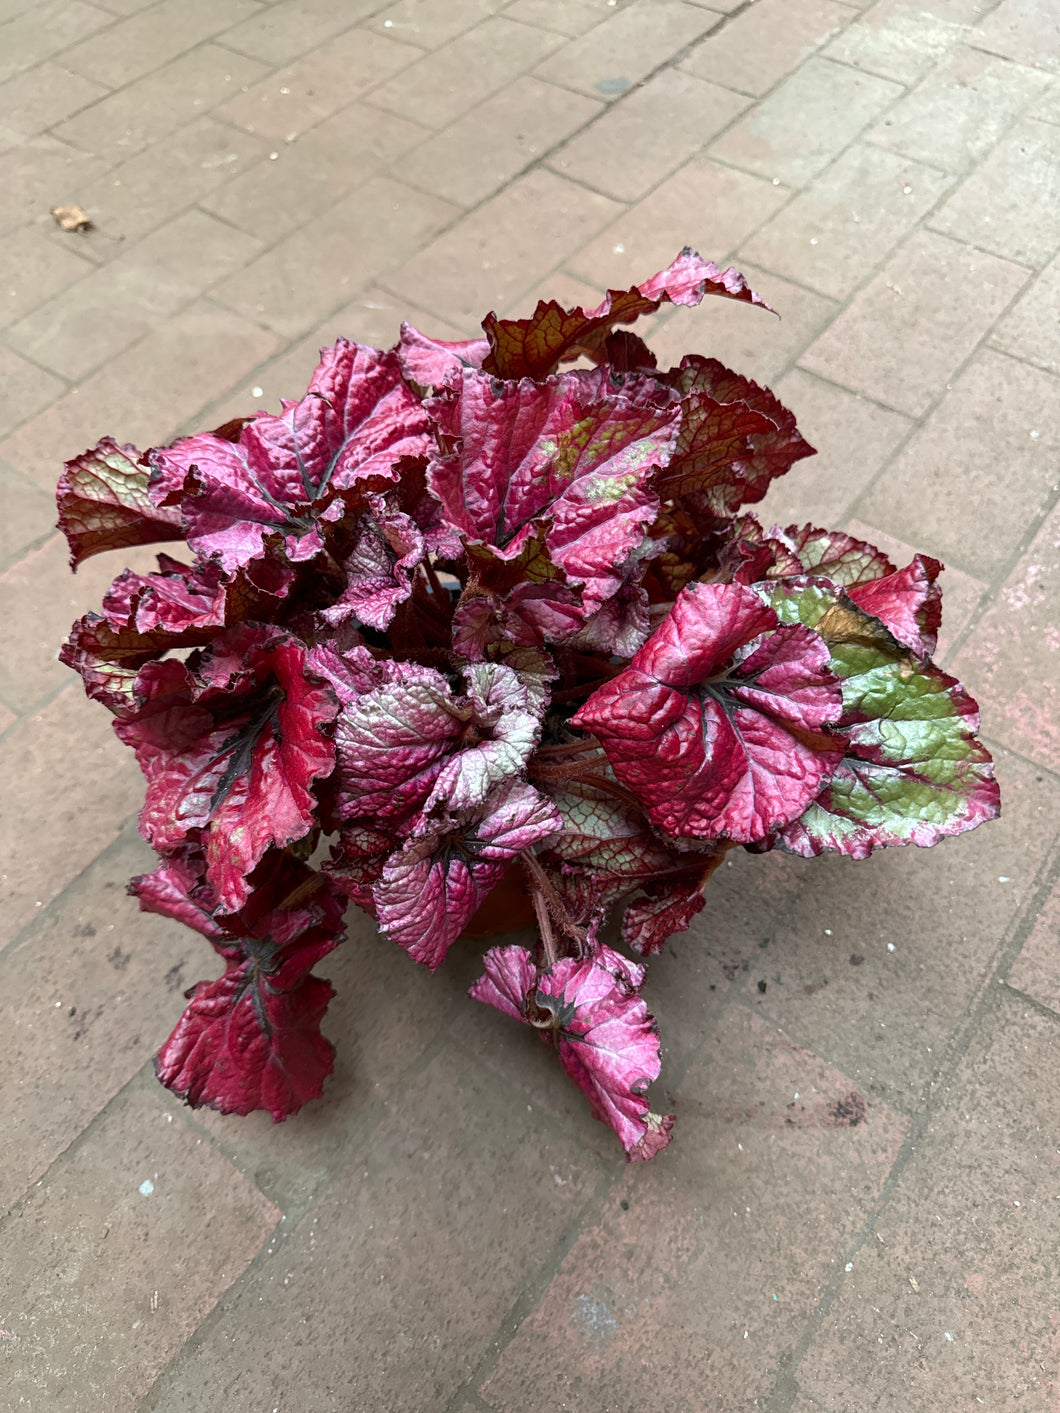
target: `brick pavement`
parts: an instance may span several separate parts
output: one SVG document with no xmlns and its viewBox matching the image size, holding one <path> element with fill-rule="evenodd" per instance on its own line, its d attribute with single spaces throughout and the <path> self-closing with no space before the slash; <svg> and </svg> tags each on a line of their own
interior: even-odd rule
<svg viewBox="0 0 1060 1413">
<path fill-rule="evenodd" d="M 358 1410 L 840 1413 L 1060 1409 L 1057 1283 L 1060 1024 L 1057 609 L 1060 602 L 1060 23 L 1048 0 L 0 0 L 0 613 L 0 766 L 5 784 L 0 953 L 0 1409 L 158 1413 Z M 650 1167 L 629 1169 L 533 1038 L 464 999 L 473 951 L 429 979 L 355 917 L 350 942 L 325 968 L 340 988 L 326 1027 L 341 1048 L 324 1100 L 284 1127 L 186 1112 L 152 1082 L 149 1061 L 203 967 L 202 947 L 173 923 L 137 913 L 122 886 L 150 857 L 134 831 L 138 773 L 54 655 L 69 620 L 93 605 L 116 566 L 95 560 L 69 579 L 50 501 L 59 463 L 103 434 L 152 443 L 299 392 L 323 341 L 391 342 L 403 315 L 442 337 L 473 333 L 476 313 L 524 310 L 541 291 L 578 301 L 655 271 L 686 243 L 743 269 L 784 320 L 728 305 L 657 318 L 652 339 L 662 358 L 703 350 L 775 385 L 821 453 L 770 492 L 765 516 L 815 519 L 948 562 L 944 657 L 978 695 L 1006 797 L 1002 822 L 928 853 L 889 850 L 864 863 L 740 857 L 713 882 L 709 910 L 656 962 L 647 990 L 667 1044 L 664 1075 L 680 1111 L 679 1141 Z M 87 235 L 62 234 L 47 208 L 77 200 L 94 219 Z"/>
</svg>

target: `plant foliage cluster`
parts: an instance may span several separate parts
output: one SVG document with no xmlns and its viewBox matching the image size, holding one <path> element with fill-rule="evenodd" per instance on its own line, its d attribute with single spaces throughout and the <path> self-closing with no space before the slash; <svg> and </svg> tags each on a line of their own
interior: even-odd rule
<svg viewBox="0 0 1060 1413">
<path fill-rule="evenodd" d="M 867 543 L 808 525 L 766 530 L 745 507 L 812 450 L 772 392 L 698 354 L 665 371 L 627 325 L 665 304 L 696 305 L 707 295 L 761 305 L 740 275 L 685 251 L 663 272 L 587 311 L 542 301 L 528 319 L 485 318 L 483 338 L 443 344 L 407 326 L 389 351 L 342 341 L 325 350 L 303 398 L 143 453 L 108 438 L 67 465 L 59 487 L 60 520 L 76 565 L 98 551 L 179 540 L 183 557 L 159 556 L 157 573 L 120 573 L 96 613 L 79 620 L 62 652 L 137 758 L 147 785 L 140 827 L 161 862 L 129 885 L 141 905 L 200 931 L 225 963 L 219 979 L 200 982 L 155 1064 L 162 1082 L 192 1104 L 283 1119 L 320 1093 L 334 1053 L 319 1028 L 333 989 L 311 969 L 341 941 L 347 899 L 369 912 L 387 937 L 433 971 L 490 898 L 515 898 L 538 922 L 537 945 L 493 947 L 470 994 L 536 1030 L 632 1158 L 649 1158 L 669 1141 L 673 1117 L 651 1112 L 645 1090 L 659 1074 L 658 1032 L 641 993 L 647 960 L 704 907 L 706 882 L 731 848 L 865 857 L 880 845 L 933 844 L 996 815 L 999 799 L 971 697 L 931 661 L 940 617 L 939 562 L 919 555 L 901 569 Z M 621 943 L 637 962 L 600 939 L 603 922 L 622 905 Z"/>
</svg>

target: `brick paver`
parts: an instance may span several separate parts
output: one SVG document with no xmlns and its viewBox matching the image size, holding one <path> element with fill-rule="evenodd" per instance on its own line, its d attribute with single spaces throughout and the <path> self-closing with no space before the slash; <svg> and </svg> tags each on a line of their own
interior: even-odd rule
<svg viewBox="0 0 1060 1413">
<path fill-rule="evenodd" d="M 0 1410 L 268 1413 L 525 1413 L 535 1410 L 816 1413 L 1053 1409 L 1060 1397 L 1055 1301 L 1060 745 L 1060 13 L 1048 0 L 0 0 L 0 766 L 5 784 L 0 877 Z M 134 764 L 55 656 L 63 632 L 119 567 L 98 558 L 70 579 L 50 497 L 60 462 L 106 433 L 145 444 L 265 406 L 302 389 L 321 345 L 340 334 L 388 344 L 403 317 L 439 337 L 467 337 L 488 307 L 513 313 L 542 295 L 582 303 L 660 269 L 684 243 L 740 268 L 782 317 L 722 302 L 657 316 L 645 329 L 662 362 L 702 351 L 774 386 L 821 454 L 771 488 L 762 518 L 846 526 L 899 556 L 919 547 L 948 562 L 941 658 L 976 694 L 1005 795 L 1002 821 L 934 851 L 886 851 L 863 863 L 738 856 L 712 880 L 708 909 L 655 961 L 647 991 L 664 1033 L 664 1079 L 681 1115 L 678 1142 L 647 1168 L 629 1168 L 535 1037 L 465 998 L 480 949 L 461 951 L 431 978 L 355 916 L 349 943 L 320 968 L 339 989 L 325 1026 L 340 1050 L 324 1099 L 284 1126 L 187 1111 L 154 1084 L 149 1059 L 213 956 L 187 931 L 138 911 L 122 886 L 151 859 L 134 828 L 142 787 Z M 94 229 L 61 233 L 48 208 L 81 203 Z"/>
</svg>

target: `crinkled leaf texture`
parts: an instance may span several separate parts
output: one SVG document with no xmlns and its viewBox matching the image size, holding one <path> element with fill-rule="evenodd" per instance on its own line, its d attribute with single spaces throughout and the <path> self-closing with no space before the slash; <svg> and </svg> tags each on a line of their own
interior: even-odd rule
<svg viewBox="0 0 1060 1413">
<path fill-rule="evenodd" d="M 632 323 L 639 316 L 655 312 L 664 302 L 693 307 L 709 294 L 769 308 L 747 285 L 742 276 L 732 267 L 724 271 L 687 246 L 671 265 L 648 280 L 625 291 L 609 290 L 600 306 L 592 310 L 567 310 L 554 301 L 540 301 L 533 315 L 524 319 L 501 319 L 491 312 L 482 323 L 491 349 L 481 366 L 488 372 L 507 379 L 529 377 L 540 380 L 554 372 L 561 362 L 572 361 L 583 354 L 603 362 L 606 342 L 616 324 Z"/>
<path fill-rule="evenodd" d="M 481 373 L 465 371 L 460 385 L 432 401 L 431 408 L 439 427 L 456 449 L 431 463 L 428 483 L 442 505 L 447 524 L 469 544 L 485 546 L 498 560 L 513 561 L 541 534 L 547 557 L 569 582 L 580 586 L 585 612 L 593 612 L 622 585 L 620 565 L 639 544 L 659 505 L 650 485 L 650 472 L 667 463 L 678 431 L 680 408 L 673 394 L 651 379 L 596 370 L 551 378 L 541 385 L 527 379 L 506 383 Z"/>
<path fill-rule="evenodd" d="M 484 956 L 485 975 L 469 989 L 470 996 L 538 1028 L 543 1040 L 556 1046 L 562 1068 L 587 1097 L 595 1116 L 616 1131 L 630 1160 L 651 1157 L 669 1142 L 673 1117 L 652 1114 L 644 1090 L 661 1072 L 657 1027 L 638 991 L 644 980 L 644 970 L 601 944 L 593 954 L 582 959 L 560 958 L 551 968 L 539 973 L 529 952 L 520 947 L 493 949 Z"/>
<path fill-rule="evenodd" d="M 828 645 L 832 669 L 842 682 L 843 712 L 838 734 L 844 757 L 821 792 L 805 812 L 782 828 L 776 840 L 783 849 L 809 857 L 829 850 L 864 859 L 878 846 L 914 843 L 926 847 L 947 836 L 964 832 L 999 814 L 999 791 L 990 754 L 975 736 L 979 726 L 978 707 L 961 684 L 899 641 L 882 621 L 863 610 L 828 581 L 806 578 L 761 588 L 784 621 L 811 625 Z M 905 603 L 895 609 L 899 628 L 909 622 Z"/>
<path fill-rule="evenodd" d="M 291 562 L 308 560 L 325 549 L 324 527 L 344 514 L 342 499 L 383 489 L 397 478 L 403 458 L 426 456 L 431 444 L 428 414 L 404 380 L 398 356 L 342 340 L 325 351 L 302 400 L 286 403 L 279 417 L 261 411 L 241 427 L 237 442 L 216 433 L 199 434 L 151 452 L 151 499 L 159 507 L 180 506 L 188 541 L 199 554 L 216 556 L 228 572 L 266 554 L 268 536 L 276 537 Z"/>
<path fill-rule="evenodd" d="M 121 445 L 106 436 L 93 448 L 66 463 L 56 491 L 60 527 L 67 539 L 71 551 L 70 564 L 74 570 L 87 558 L 103 551 L 185 538 L 180 512 L 153 504 L 148 494 L 149 469 L 141 463 L 141 452 L 129 445 Z"/>
<path fill-rule="evenodd" d="M 689 839 L 755 841 L 800 816 L 843 755 L 830 733 L 839 721 L 842 694 L 822 638 L 802 626 L 778 626 L 778 617 L 753 591 L 738 584 L 692 584 L 683 590 L 669 615 L 623 671 L 592 694 L 572 722 L 599 736 L 617 778 L 641 799 L 653 824 L 665 834 Z"/>
<path fill-rule="evenodd" d="M 271 845 L 282 847 L 308 834 L 314 823 L 313 781 L 331 772 L 335 748 L 326 731 L 338 711 L 333 692 L 324 684 L 305 676 L 305 648 L 289 634 L 257 625 L 242 625 L 218 636 L 207 653 L 193 655 L 187 664 L 174 660 L 147 663 L 136 680 L 139 709 L 114 724 L 119 738 L 134 748 L 148 785 L 140 826 L 145 838 L 162 853 L 181 846 L 195 833 L 203 835 L 208 877 L 226 910 L 242 908 L 248 895 L 248 876 Z"/>
<path fill-rule="evenodd" d="M 481 904 L 506 873 L 509 863 L 518 853 L 542 842 L 561 828 L 561 821 L 551 801 L 530 786 L 518 780 L 498 786 L 476 810 L 448 812 L 441 807 L 421 817 L 401 851 L 390 856 L 371 892 L 381 929 L 416 960 L 435 970 Z"/>
<path fill-rule="evenodd" d="M 363 692 L 342 709 L 336 727 L 338 799 L 340 817 L 397 822 L 408 818 L 425 806 L 465 810 L 479 807 L 494 788 L 521 774 L 540 735 L 544 696 L 509 667 L 493 663 L 476 663 L 465 668 L 466 694 L 456 694 L 445 676 L 434 669 L 413 664 L 381 662 L 375 674 L 386 678 L 386 685 Z"/>
<path fill-rule="evenodd" d="M 333 1068 L 334 1047 L 320 1034 L 320 1022 L 335 991 L 328 982 L 311 974 L 311 968 L 343 939 L 342 902 L 313 872 L 288 860 L 279 861 L 262 898 L 253 899 L 243 913 L 215 920 L 216 896 L 195 865 L 196 856 L 186 851 L 130 885 L 144 909 L 174 917 L 204 934 L 225 961 L 225 972 L 215 981 L 200 981 L 186 993 L 190 1003 L 155 1059 L 156 1072 L 163 1084 L 194 1107 L 208 1105 L 223 1113 L 244 1115 L 262 1108 L 278 1123 L 321 1094 L 324 1081 Z M 277 902 L 277 894 L 285 888 L 306 892 L 308 884 L 313 892 L 303 905 Z"/>
</svg>

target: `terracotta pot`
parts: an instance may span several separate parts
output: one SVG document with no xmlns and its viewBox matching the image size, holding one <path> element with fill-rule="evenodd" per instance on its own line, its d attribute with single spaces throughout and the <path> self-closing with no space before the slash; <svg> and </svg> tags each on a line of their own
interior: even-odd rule
<svg viewBox="0 0 1060 1413">
<path fill-rule="evenodd" d="M 474 940 L 498 936 L 532 926 L 535 921 L 533 905 L 524 885 L 524 874 L 520 864 L 512 864 L 494 889 L 482 903 L 465 928 L 463 935 Z"/>
</svg>

